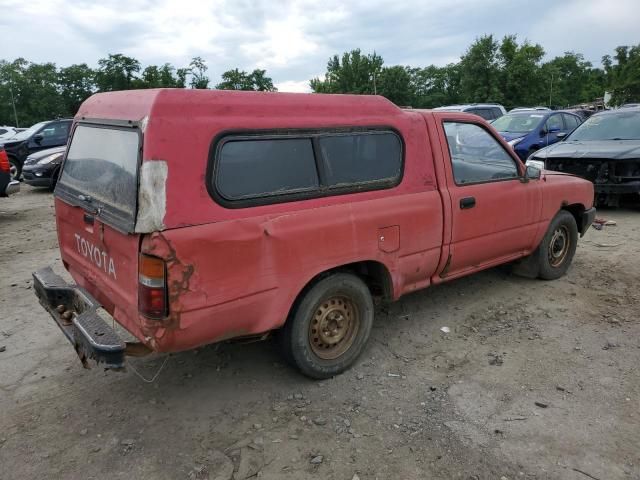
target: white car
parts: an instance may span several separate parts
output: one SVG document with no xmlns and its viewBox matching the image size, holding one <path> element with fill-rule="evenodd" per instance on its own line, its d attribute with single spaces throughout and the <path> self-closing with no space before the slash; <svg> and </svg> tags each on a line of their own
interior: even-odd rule
<svg viewBox="0 0 640 480">
<path fill-rule="evenodd" d="M 505 108 L 502 105 L 493 103 L 475 103 L 469 104 L 452 105 L 439 107 L 432 109 L 435 111 L 441 111 L 452 112 L 456 111 L 475 114 L 490 122 L 502 116 L 507 113 Z"/>
<path fill-rule="evenodd" d="M 8 126 L 0 126 L 0 143 L 3 141 L 8 139 L 14 136 L 19 132 L 16 128 Z"/>
</svg>

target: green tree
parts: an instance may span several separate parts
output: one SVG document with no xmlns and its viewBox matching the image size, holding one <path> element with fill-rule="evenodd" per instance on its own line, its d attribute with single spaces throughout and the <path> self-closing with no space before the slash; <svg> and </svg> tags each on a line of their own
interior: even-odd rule
<svg viewBox="0 0 640 480">
<path fill-rule="evenodd" d="M 591 62 L 585 61 L 582 54 L 567 51 L 563 56 L 556 57 L 543 65 L 541 69 L 545 84 L 545 103 L 549 102 L 553 105 L 564 107 L 585 102 L 604 95 L 604 76 L 595 72 Z"/>
<path fill-rule="evenodd" d="M 0 125 L 13 125 L 18 126 L 25 125 L 27 120 L 23 117 L 24 111 L 19 103 L 20 99 L 20 93 L 22 85 L 22 80 L 28 63 L 24 58 L 19 58 L 11 62 L 4 60 L 0 60 Z"/>
<path fill-rule="evenodd" d="M 139 61 L 133 58 L 120 54 L 109 54 L 108 57 L 98 60 L 99 69 L 96 73 L 96 82 L 97 86 L 100 91 L 108 91 L 125 90 L 134 88 L 136 83 L 136 75 L 140 70 L 141 66 Z"/>
<path fill-rule="evenodd" d="M 254 69 L 252 73 L 249 75 L 253 91 L 278 91 L 275 87 L 271 78 L 266 75 L 266 70 Z"/>
<path fill-rule="evenodd" d="M 509 35 L 504 37 L 499 47 L 497 57 L 499 68 L 499 85 L 500 92 L 497 96 L 506 106 L 511 107 L 526 105 L 535 105 L 540 103 L 544 93 L 544 81 L 541 71 L 541 62 L 544 55 L 544 48 L 538 44 L 533 45 L 526 41 L 519 46 L 515 35 Z"/>
<path fill-rule="evenodd" d="M 192 59 L 188 68 L 188 71 L 191 76 L 190 86 L 194 89 L 207 89 L 209 84 L 209 79 L 206 75 L 206 71 L 208 70 L 205 60 L 198 56 Z"/>
<path fill-rule="evenodd" d="M 377 80 L 377 93 L 385 97 L 397 105 L 402 106 L 412 106 L 415 98 L 410 71 L 409 67 L 395 66 L 382 68 L 379 78 Z"/>
<path fill-rule="evenodd" d="M 241 71 L 238 68 L 226 71 L 222 75 L 222 82 L 216 85 L 215 89 L 228 90 L 261 91 L 275 91 L 278 90 L 274 87 L 272 79 L 266 75 L 266 70 L 255 69 L 253 72 L 249 73 Z"/>
<path fill-rule="evenodd" d="M 502 95 L 499 88 L 500 71 L 499 60 L 499 45 L 492 35 L 486 35 L 479 38 L 472 44 L 461 58 L 460 65 L 461 80 L 460 85 L 462 101 L 469 102 L 502 101 Z"/>
<path fill-rule="evenodd" d="M 336 55 L 329 59 L 327 66 L 327 71 L 323 80 L 315 78 L 310 81 L 311 90 L 317 93 L 341 93 L 372 94 L 377 91 L 377 81 L 381 74 L 383 63 L 383 58 L 374 52 L 373 54 L 363 55 L 360 49 L 356 49 L 349 52 L 345 52 L 341 59 Z"/>
<path fill-rule="evenodd" d="M 64 107 L 66 116 L 72 116 L 76 113 L 83 101 L 93 94 L 96 89 L 95 80 L 95 71 L 86 64 L 83 63 L 61 68 L 58 73 L 57 83 L 59 91 Z"/>
<path fill-rule="evenodd" d="M 612 104 L 619 105 L 629 102 L 636 102 L 640 101 L 640 44 L 632 47 L 626 46 L 617 47 L 615 55 L 612 57 L 608 55 L 602 59 L 607 78 L 607 85 L 612 94 Z"/>
<path fill-rule="evenodd" d="M 419 108 L 432 108 L 444 105 L 460 103 L 460 71 L 459 64 L 450 64 L 444 67 L 438 67 L 433 65 L 423 68 L 414 68 L 410 69 L 411 81 L 414 98 L 413 106 Z"/>
<path fill-rule="evenodd" d="M 136 88 L 184 88 L 186 83 L 186 69 L 175 69 L 170 63 L 166 63 L 161 66 L 152 65 L 148 66 L 143 70 L 140 78 L 134 84 Z"/>
<path fill-rule="evenodd" d="M 2 123 L 15 124 L 22 126 L 29 126 L 44 119 L 66 115 L 65 107 L 57 87 L 57 70 L 55 64 L 51 63 L 36 64 L 19 57 L 11 63 L 4 61 L 0 62 L 0 86 L 2 91 L 0 94 Z"/>
</svg>

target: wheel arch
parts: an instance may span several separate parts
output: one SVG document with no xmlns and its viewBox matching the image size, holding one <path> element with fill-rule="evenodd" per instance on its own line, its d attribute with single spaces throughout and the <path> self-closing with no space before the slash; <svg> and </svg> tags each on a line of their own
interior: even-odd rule
<svg viewBox="0 0 640 480">
<path fill-rule="evenodd" d="M 380 298 L 384 301 L 391 301 L 394 297 L 393 283 L 390 271 L 386 265 L 381 262 L 373 260 L 365 260 L 336 266 L 322 271 L 315 275 L 300 289 L 290 307 L 285 323 L 289 319 L 299 303 L 306 293 L 317 283 L 321 280 L 335 273 L 350 273 L 361 279 L 367 286 L 372 296 Z"/>
<path fill-rule="evenodd" d="M 582 225 L 584 217 L 584 212 L 586 211 L 586 207 L 582 204 L 578 203 L 563 205 L 561 209 L 567 211 L 574 217 L 579 233 L 585 230 L 582 228 L 586 226 Z"/>
</svg>

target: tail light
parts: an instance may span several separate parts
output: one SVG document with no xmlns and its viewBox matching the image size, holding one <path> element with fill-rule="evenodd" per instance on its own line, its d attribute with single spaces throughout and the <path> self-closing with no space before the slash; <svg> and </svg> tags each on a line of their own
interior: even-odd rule
<svg viewBox="0 0 640 480">
<path fill-rule="evenodd" d="M 8 156 L 5 150 L 0 150 L 0 171 L 6 172 L 10 172 L 10 164 L 8 158 Z"/>
<path fill-rule="evenodd" d="M 144 254 L 139 254 L 139 261 L 138 305 L 140 313 L 149 318 L 158 319 L 165 317 L 167 312 L 166 264 L 162 259 L 152 256 Z"/>
</svg>

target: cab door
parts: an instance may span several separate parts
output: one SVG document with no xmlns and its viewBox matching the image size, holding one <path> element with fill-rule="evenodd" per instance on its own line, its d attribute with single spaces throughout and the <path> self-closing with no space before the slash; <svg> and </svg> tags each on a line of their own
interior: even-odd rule
<svg viewBox="0 0 640 480">
<path fill-rule="evenodd" d="M 567 129 L 562 118 L 562 114 L 556 113 L 548 117 L 544 125 L 541 133 L 542 137 L 541 144 L 542 147 L 557 143 L 561 138 L 567 134 Z"/>
<path fill-rule="evenodd" d="M 442 141 L 448 192 L 451 204 L 451 236 L 448 263 L 440 277 L 456 277 L 525 255 L 533 249 L 533 243 L 542 209 L 540 180 L 524 180 L 524 166 L 504 142 L 498 139 L 497 133 L 487 126 L 464 117 L 449 117 L 442 115 L 437 122 Z"/>
</svg>

